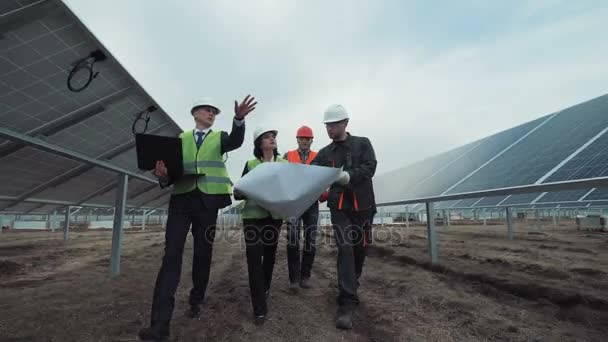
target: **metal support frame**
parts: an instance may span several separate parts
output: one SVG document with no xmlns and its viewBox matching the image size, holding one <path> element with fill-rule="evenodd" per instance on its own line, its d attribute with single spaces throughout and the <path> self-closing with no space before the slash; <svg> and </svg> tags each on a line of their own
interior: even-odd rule
<svg viewBox="0 0 608 342">
<path fill-rule="evenodd" d="M 434 202 L 426 202 L 427 222 L 427 228 L 428 244 L 430 259 L 432 264 L 436 264 L 438 261 L 437 240 L 436 237 L 436 229 L 434 211 Z"/>
<path fill-rule="evenodd" d="M 118 276 L 120 272 L 121 243 L 123 234 L 124 216 L 126 200 L 126 196 L 128 187 L 128 175 L 124 174 L 118 175 L 118 186 L 116 194 L 115 211 L 112 235 L 112 246 L 110 268 L 111 276 Z"/>
<path fill-rule="evenodd" d="M 19 195 L 14 201 L 3 207 L 0 207 L 0 211 L 17 205 L 24 200 L 49 188 L 57 186 L 73 178 L 81 175 L 95 167 L 94 165 L 84 164 L 73 168 Z M 130 150 L 135 147 L 135 142 L 132 140 L 113 148 L 97 156 L 96 159 L 101 160 L 110 160 Z M 157 132 L 168 124 L 164 124 L 154 129 L 150 130 L 150 134 Z M 27 211 L 26 214 L 33 211 L 43 206 L 37 206 Z M 157 187 L 156 183 L 149 188 Z"/>
<path fill-rule="evenodd" d="M 603 177 L 589 178 L 530 185 L 508 187 L 493 189 L 459 193 L 445 195 L 424 197 L 395 201 L 379 203 L 376 206 L 390 206 L 419 203 L 447 201 L 461 199 L 485 197 L 490 197 L 507 195 L 526 194 L 530 193 L 582 189 L 597 187 L 608 187 L 608 176 Z M 504 207 L 508 205 L 495 205 L 490 207 Z M 455 206 L 450 209 L 463 209 Z M 557 204 L 566 202 L 554 202 Z"/>
<path fill-rule="evenodd" d="M 80 162 L 91 164 L 118 174 L 125 174 L 133 178 L 153 183 L 157 183 L 157 180 L 142 175 L 138 173 L 127 170 L 110 163 L 93 158 L 72 150 L 67 149 L 57 145 L 49 143 L 40 139 L 36 138 L 1 127 L 0 128 L 0 138 L 23 143 L 38 149 L 70 159 Z"/>
<path fill-rule="evenodd" d="M 63 230 L 63 240 L 66 241 L 68 240 L 69 236 L 69 225 L 71 218 L 71 206 L 67 206 L 66 209 L 65 216 L 65 220 Z"/>
<path fill-rule="evenodd" d="M 505 216 L 506 214 L 506 219 L 508 234 L 508 238 L 509 240 L 513 240 L 514 238 L 514 227 L 512 215 L 512 211 L 510 207 L 506 207 L 506 211 Z"/>
<path fill-rule="evenodd" d="M 143 211 L 142 220 L 142 226 L 141 230 L 144 231 L 145 231 L 145 227 L 148 216 L 152 214 L 157 211 L 156 209 L 152 210 L 148 210 L 144 209 Z"/>
<path fill-rule="evenodd" d="M 484 227 L 487 226 L 487 210 L 485 207 L 483 210 L 483 225 Z"/>
</svg>

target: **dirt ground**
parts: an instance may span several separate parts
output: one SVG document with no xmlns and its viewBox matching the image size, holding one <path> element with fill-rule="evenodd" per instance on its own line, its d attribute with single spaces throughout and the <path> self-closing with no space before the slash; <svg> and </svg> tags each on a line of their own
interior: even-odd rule
<svg viewBox="0 0 608 342">
<path fill-rule="evenodd" d="M 361 305 L 356 310 L 353 330 L 345 332 L 337 330 L 334 325 L 336 286 L 336 252 L 331 242 L 331 233 L 328 229 L 320 236 L 319 249 L 313 271 L 316 288 L 291 295 L 287 291 L 287 268 L 284 230 L 281 238 L 271 293 L 268 321 L 261 327 L 253 326 L 244 250 L 239 242 L 241 238 L 240 229 L 219 231 L 216 239 L 210 285 L 201 317 L 196 320 L 186 319 L 187 297 L 191 284 L 191 237 L 188 241 L 172 327 L 172 341 L 548 341 L 605 341 L 608 334 L 608 233 L 577 231 L 572 222 L 562 221 L 557 228 L 545 221 L 539 228 L 535 222 L 517 222 L 515 240 L 509 242 L 505 225 L 439 227 L 439 267 L 428 264 L 426 232 L 424 227 L 375 227 L 375 242 L 369 249 L 360 288 Z M 125 232 L 121 275 L 113 279 L 109 277 L 110 231 L 72 232 L 67 243 L 62 242 L 62 232 L 4 232 L 0 237 L 0 341 L 137 341 L 136 332 L 148 322 L 154 282 L 163 253 L 163 231 Z"/>
</svg>

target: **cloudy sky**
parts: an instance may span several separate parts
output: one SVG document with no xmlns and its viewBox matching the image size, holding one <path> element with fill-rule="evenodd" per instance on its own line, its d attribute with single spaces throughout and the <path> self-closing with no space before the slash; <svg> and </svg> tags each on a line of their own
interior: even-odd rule
<svg viewBox="0 0 608 342">
<path fill-rule="evenodd" d="M 319 149 L 329 142 L 321 122 L 323 109 L 333 102 L 343 104 L 351 114 L 350 132 L 370 138 L 376 150 L 380 174 L 603 94 L 608 93 L 608 46 L 604 37 L 608 32 L 608 1 L 517 0 L 507 1 L 464 0 L 458 1 L 330 1 L 294 1 L 280 0 L 234 1 L 64 0 L 117 58 L 184 130 L 194 126 L 188 109 L 194 99 L 206 96 L 214 97 L 223 109 L 214 129 L 230 130 L 233 101 L 251 93 L 259 100 L 258 108 L 248 117 L 246 142 L 240 150 L 230 153 L 228 165 L 233 178 L 239 177 L 244 163 L 252 154 L 252 131 L 257 124 L 268 124 L 279 129 L 278 141 L 281 152 L 296 147 L 294 133 L 301 124 L 311 125 L 317 135 L 312 148 Z"/>
</svg>

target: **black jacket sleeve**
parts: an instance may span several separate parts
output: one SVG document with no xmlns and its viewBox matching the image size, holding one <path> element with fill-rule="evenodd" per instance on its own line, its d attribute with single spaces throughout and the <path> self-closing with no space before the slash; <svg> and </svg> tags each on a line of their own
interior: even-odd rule
<svg viewBox="0 0 608 342">
<path fill-rule="evenodd" d="M 222 132 L 221 141 L 221 153 L 223 154 L 237 149 L 242 145 L 244 141 L 245 129 L 245 123 L 243 122 L 239 128 L 233 120 L 232 129 L 229 135 L 227 132 Z"/>
<path fill-rule="evenodd" d="M 322 148 L 317 154 L 315 158 L 311 161 L 311 165 L 324 166 L 329 166 L 327 165 L 325 148 Z"/>
<path fill-rule="evenodd" d="M 234 195 L 235 200 L 245 200 L 246 198 L 246 197 L 242 195 L 235 192 Z M 249 170 L 248 169 L 248 164 L 246 161 L 245 166 L 242 175 L 242 177 L 246 175 L 247 174 Z"/>
<path fill-rule="evenodd" d="M 358 166 L 352 169 L 348 170 L 350 177 L 350 183 L 355 184 L 364 181 L 372 179 L 375 173 L 377 165 L 377 162 L 374 150 L 368 138 L 361 137 L 360 143 L 361 155 L 361 161 Z"/>
</svg>

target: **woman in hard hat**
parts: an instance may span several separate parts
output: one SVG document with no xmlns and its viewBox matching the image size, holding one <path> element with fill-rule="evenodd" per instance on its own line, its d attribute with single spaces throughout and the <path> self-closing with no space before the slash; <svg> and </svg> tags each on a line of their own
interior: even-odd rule
<svg viewBox="0 0 608 342">
<path fill-rule="evenodd" d="M 266 210 L 247 199 L 235 190 L 235 199 L 245 199 L 245 204 L 241 212 L 243 221 L 251 298 L 256 325 L 263 324 L 268 311 L 267 304 L 274 265 L 280 230 L 283 220 L 278 217 L 274 217 Z M 278 155 L 276 139 L 277 130 L 264 127 L 257 127 L 254 132 L 254 158 L 246 162 L 243 176 L 262 163 L 269 162 L 288 162 Z"/>
</svg>

